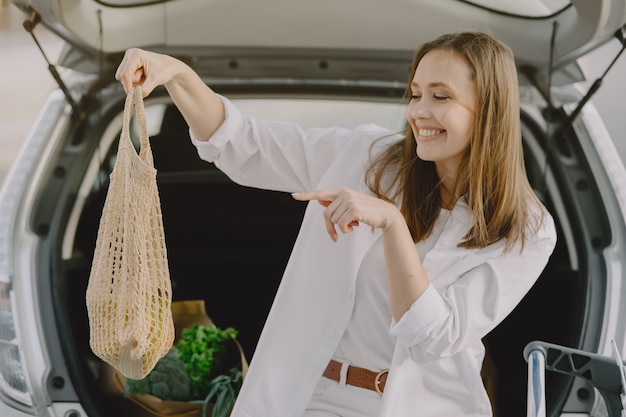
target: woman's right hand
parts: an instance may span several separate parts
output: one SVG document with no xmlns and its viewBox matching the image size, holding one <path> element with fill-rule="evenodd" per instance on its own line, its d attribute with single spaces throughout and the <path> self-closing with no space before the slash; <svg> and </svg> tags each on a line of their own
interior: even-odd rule
<svg viewBox="0 0 626 417">
<path fill-rule="evenodd" d="M 152 92 L 157 86 L 166 84 L 175 77 L 178 73 L 183 72 L 188 68 L 180 61 L 167 55 L 152 52 L 136 48 L 132 48 L 127 50 L 121 62 L 116 71 L 115 78 L 122 83 L 126 94 L 132 88 L 136 86 L 141 86 L 144 98 Z"/>
<path fill-rule="evenodd" d="M 170 56 L 136 48 L 127 50 L 115 74 L 115 78 L 121 82 L 126 93 L 136 86 L 141 86 L 143 99 L 147 96 L 159 85 L 164 85 L 169 94 L 183 116 L 197 140 L 202 141 L 208 140 L 224 121 L 225 117 L 223 104 L 219 97 L 204 83 L 198 74 L 189 66 L 180 60 Z"/>
</svg>

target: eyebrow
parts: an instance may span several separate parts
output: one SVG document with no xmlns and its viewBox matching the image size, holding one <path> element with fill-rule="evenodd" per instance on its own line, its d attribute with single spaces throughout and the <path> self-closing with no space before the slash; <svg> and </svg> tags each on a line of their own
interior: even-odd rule
<svg viewBox="0 0 626 417">
<path fill-rule="evenodd" d="M 445 87 L 451 89 L 452 87 L 446 83 L 442 82 L 434 82 L 427 85 L 431 88 L 438 87 Z M 413 81 L 411 83 L 411 87 L 419 87 L 419 84 Z"/>
</svg>

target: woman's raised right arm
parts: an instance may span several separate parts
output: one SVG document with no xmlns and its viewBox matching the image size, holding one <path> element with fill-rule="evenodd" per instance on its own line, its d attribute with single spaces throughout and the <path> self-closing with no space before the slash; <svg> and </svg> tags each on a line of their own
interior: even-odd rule
<svg viewBox="0 0 626 417">
<path fill-rule="evenodd" d="M 201 140 L 208 140 L 221 125 L 225 118 L 224 107 L 222 102 L 215 92 L 209 88 L 193 70 L 183 62 L 173 57 L 135 48 L 126 51 L 125 55 L 116 72 L 115 78 L 121 82 L 127 93 L 133 86 L 141 85 L 144 98 L 148 95 L 159 85 L 164 85 L 175 104 L 182 114 L 196 139 Z"/>
</svg>

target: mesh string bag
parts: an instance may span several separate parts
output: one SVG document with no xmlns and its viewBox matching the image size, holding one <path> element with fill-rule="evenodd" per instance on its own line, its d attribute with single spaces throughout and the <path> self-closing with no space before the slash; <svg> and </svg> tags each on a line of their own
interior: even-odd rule
<svg viewBox="0 0 626 417">
<path fill-rule="evenodd" d="M 123 123 L 115 165 L 110 176 L 110 182 L 100 221 L 94 254 L 86 294 L 86 300 L 90 330 L 90 346 L 95 355 L 129 378 L 142 379 L 153 369 L 159 359 L 171 349 L 174 338 L 174 327 L 171 308 L 172 295 L 160 203 L 152 154 L 147 132 L 145 113 L 140 87 L 134 87 L 127 95 L 124 110 Z M 130 137 L 130 126 L 134 110 L 141 151 L 136 152 Z"/>
</svg>

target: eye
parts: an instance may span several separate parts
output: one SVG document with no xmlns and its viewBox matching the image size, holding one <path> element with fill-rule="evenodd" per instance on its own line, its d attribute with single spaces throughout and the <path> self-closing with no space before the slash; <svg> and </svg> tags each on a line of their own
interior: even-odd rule
<svg viewBox="0 0 626 417">
<path fill-rule="evenodd" d="M 412 93 L 410 97 L 410 100 L 413 101 L 420 100 L 422 96 L 420 95 L 422 94 Z"/>
<path fill-rule="evenodd" d="M 433 97 L 434 100 L 437 101 L 445 101 L 449 99 L 450 97 L 445 95 L 439 94 L 434 94 Z"/>
</svg>

